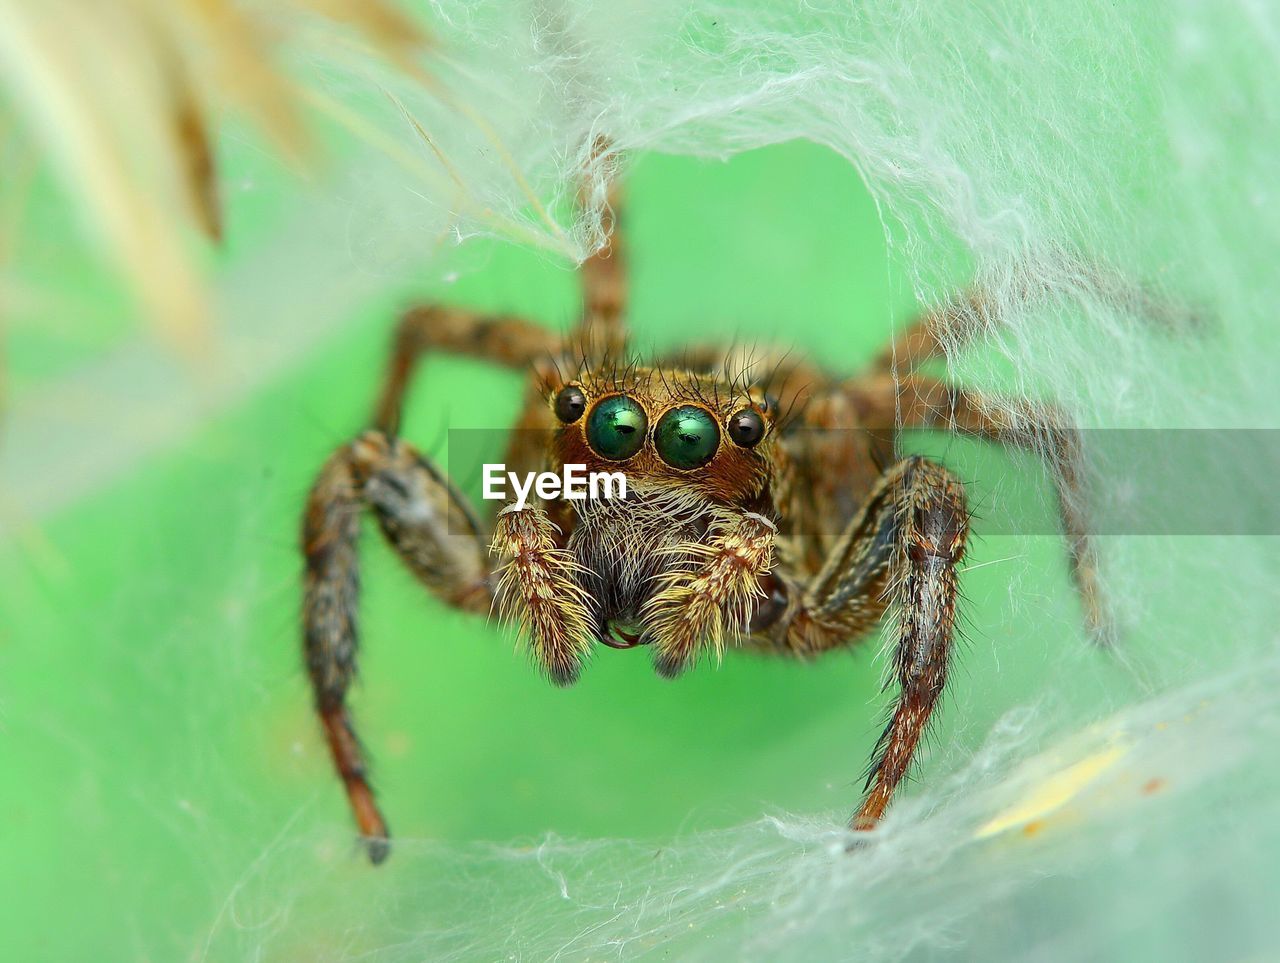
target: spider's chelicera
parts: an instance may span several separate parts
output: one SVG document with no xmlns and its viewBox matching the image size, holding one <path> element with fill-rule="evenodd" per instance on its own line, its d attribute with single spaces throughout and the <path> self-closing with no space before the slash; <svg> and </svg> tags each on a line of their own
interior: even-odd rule
<svg viewBox="0 0 1280 963">
<path fill-rule="evenodd" d="M 1071 465 L 1069 438 L 1047 409 L 1025 408 L 1017 434 L 974 394 L 922 373 L 899 373 L 894 365 L 937 357 L 944 329 L 952 337 L 986 310 L 977 297 L 921 319 L 859 374 L 836 375 L 793 355 L 699 346 L 639 367 L 617 361 L 626 356 L 623 259 L 611 212 L 618 206 L 615 189 L 606 220 L 612 242 L 583 264 L 584 316 L 578 329 L 565 336 L 524 320 L 445 307 L 415 308 L 401 322 L 372 428 L 331 456 L 314 484 L 305 513 L 305 653 L 320 718 L 359 828 L 376 863 L 388 854 L 388 830 L 371 792 L 345 698 L 356 669 L 358 570 L 356 545 L 361 513 L 370 509 L 391 546 L 429 591 L 447 604 L 484 615 L 495 607 L 521 626 L 535 662 L 559 686 L 573 683 L 593 647 L 648 648 L 658 675 L 675 678 L 703 655 L 735 646 L 805 658 L 853 644 L 870 636 L 889 612 L 896 699 L 870 765 L 864 796 L 851 821 L 856 830 L 875 826 L 905 774 L 945 685 L 956 617 L 957 573 L 970 527 L 964 487 L 945 467 L 920 456 L 895 460 L 897 433 L 904 428 L 959 430 L 1008 445 L 1060 438 L 1059 467 Z M 415 366 L 425 352 L 458 353 L 531 373 L 530 390 L 505 460 L 513 473 L 562 472 L 566 465 L 626 475 L 626 498 L 526 497 L 482 520 L 440 470 L 399 435 L 401 409 Z M 1068 551 L 1090 625 L 1101 626 L 1089 545 L 1070 498 L 1061 499 Z M 1071 485 L 1073 473 L 1058 472 L 1061 485 Z"/>
</svg>

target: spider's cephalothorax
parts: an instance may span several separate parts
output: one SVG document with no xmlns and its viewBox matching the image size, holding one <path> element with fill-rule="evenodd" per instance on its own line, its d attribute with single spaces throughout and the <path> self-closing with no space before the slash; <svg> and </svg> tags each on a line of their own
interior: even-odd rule
<svg viewBox="0 0 1280 963">
<path fill-rule="evenodd" d="M 647 646 L 659 674 L 672 678 L 703 654 L 735 645 L 804 657 L 864 640 L 893 610 L 892 649 L 897 698 L 875 753 L 853 828 L 868 829 L 878 821 L 907 770 L 946 681 L 955 619 L 957 572 L 969 530 L 964 488 L 943 466 L 917 456 L 894 461 L 896 433 L 907 427 L 962 431 L 1005 444 L 1056 443 L 1059 486 L 1073 485 L 1071 437 L 1046 410 L 1023 405 L 1017 425 L 969 391 L 897 366 L 938 356 L 943 336 L 953 341 L 985 319 L 986 306 L 977 296 L 919 320 L 861 373 L 843 378 L 789 355 L 696 347 L 644 367 L 615 363 L 626 353 L 622 256 L 613 192 L 604 223 L 612 241 L 583 264 L 584 316 L 567 337 L 518 318 L 434 306 L 409 310 L 398 330 L 386 383 L 369 431 L 338 449 L 324 466 L 309 496 L 303 527 L 306 579 L 304 646 L 319 715 L 356 818 L 375 863 L 388 853 L 387 827 L 374 801 L 344 699 L 355 671 L 358 580 L 356 545 L 361 513 L 369 508 L 392 547 L 429 590 L 449 604 L 483 614 L 496 607 L 520 625 L 535 660 L 556 684 L 572 683 L 593 648 Z M 568 464 L 626 474 L 626 498 L 535 499 L 481 521 L 441 471 L 399 436 L 400 412 L 417 361 L 427 351 L 474 355 L 531 373 L 527 401 L 505 461 L 512 472 L 556 471 Z M 1088 540 L 1065 489 L 1061 501 L 1068 550 L 1091 628 L 1102 628 Z"/>
<path fill-rule="evenodd" d="M 621 471 L 628 482 L 625 498 L 558 499 L 545 505 L 541 517 L 507 510 L 498 517 L 494 548 L 507 561 L 499 595 L 503 608 L 528 628 L 535 655 L 556 683 L 572 682 L 586 653 L 597 641 L 619 649 L 653 643 L 656 669 L 665 676 L 676 675 L 703 646 L 722 648 L 726 636 L 742 635 L 772 583 L 775 495 L 781 484 L 782 453 L 772 432 L 774 409 L 762 391 L 686 369 L 630 367 L 622 371 L 591 367 L 564 381 L 557 372 L 546 390 L 557 427 L 530 444 L 544 449 L 550 471 L 571 463 L 591 472 Z M 531 538 L 556 535 L 564 552 L 540 563 L 526 549 Z M 555 598 L 554 612 L 539 624 L 531 617 L 545 596 Z"/>
</svg>

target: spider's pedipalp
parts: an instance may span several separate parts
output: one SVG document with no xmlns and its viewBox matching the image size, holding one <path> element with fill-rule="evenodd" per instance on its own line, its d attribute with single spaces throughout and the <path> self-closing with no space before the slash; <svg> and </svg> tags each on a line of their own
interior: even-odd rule
<svg viewBox="0 0 1280 963">
<path fill-rule="evenodd" d="M 705 542 L 679 544 L 665 551 L 679 560 L 658 579 L 657 589 L 646 604 L 641 616 L 653 640 L 655 670 L 662 676 L 671 679 L 687 668 L 705 646 L 721 657 L 727 641 L 735 641 L 747 633 L 754 608 L 764 594 L 760 583 L 773 567 L 773 544 L 778 527 L 764 516 L 751 512 L 716 520 Z"/>
<path fill-rule="evenodd" d="M 595 638 L 591 598 L 578 582 L 581 566 L 558 545 L 556 528 L 543 510 L 533 507 L 518 509 L 510 505 L 498 514 L 490 551 L 503 560 L 497 597 L 503 618 L 521 626 L 530 641 L 534 658 L 556 685 L 567 686 L 576 681 L 582 664 Z"/>
</svg>

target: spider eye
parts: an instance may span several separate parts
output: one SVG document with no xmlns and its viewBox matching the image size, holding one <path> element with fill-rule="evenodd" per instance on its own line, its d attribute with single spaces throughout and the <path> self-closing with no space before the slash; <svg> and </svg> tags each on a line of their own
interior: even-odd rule
<svg viewBox="0 0 1280 963">
<path fill-rule="evenodd" d="M 655 431 L 655 442 L 658 454 L 669 465 L 680 470 L 690 470 L 704 465 L 713 458 L 718 448 L 720 433 L 715 420 L 705 409 L 692 406 L 683 406 L 669 411 L 660 419 Z"/>
<path fill-rule="evenodd" d="M 646 414 L 639 403 L 625 396 L 617 395 L 602 400 L 592 411 L 588 418 L 586 433 L 588 443 L 600 455 L 608 460 L 623 461 L 634 455 L 643 446 L 648 424 Z"/>
<path fill-rule="evenodd" d="M 752 448 L 762 440 L 765 432 L 765 426 L 762 417 L 756 410 L 748 408 L 735 413 L 728 421 L 728 433 L 735 444 L 744 448 Z"/>
<path fill-rule="evenodd" d="M 581 389 L 574 385 L 569 385 L 562 389 L 555 398 L 554 409 L 557 417 L 563 424 L 571 424 L 577 421 L 585 411 L 587 400 L 585 395 Z"/>
</svg>

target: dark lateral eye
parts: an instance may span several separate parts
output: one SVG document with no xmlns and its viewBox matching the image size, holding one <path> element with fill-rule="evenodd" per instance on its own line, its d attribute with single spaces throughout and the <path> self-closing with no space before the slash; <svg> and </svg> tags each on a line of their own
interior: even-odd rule
<svg viewBox="0 0 1280 963">
<path fill-rule="evenodd" d="M 647 429 L 647 417 L 641 405 L 632 399 L 620 395 L 606 398 L 595 406 L 588 418 L 586 433 L 588 442 L 595 451 L 606 459 L 620 461 L 630 458 L 643 446 Z"/>
<path fill-rule="evenodd" d="M 556 397 L 554 404 L 555 414 L 562 423 L 569 424 L 576 422 L 582 415 L 585 410 L 587 401 L 586 397 L 582 390 L 576 386 L 570 385 L 562 389 Z"/>
<path fill-rule="evenodd" d="M 705 464 L 713 458 L 719 445 L 720 432 L 715 420 L 705 409 L 692 406 L 684 406 L 668 411 L 660 420 L 655 431 L 655 443 L 658 454 L 666 463 L 677 469 L 690 470 Z"/>
<path fill-rule="evenodd" d="M 759 413 L 753 409 L 744 409 L 731 416 L 728 423 L 728 433 L 735 444 L 744 448 L 752 448 L 763 438 L 765 431 L 764 421 Z"/>
</svg>

